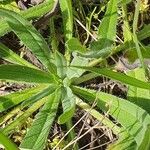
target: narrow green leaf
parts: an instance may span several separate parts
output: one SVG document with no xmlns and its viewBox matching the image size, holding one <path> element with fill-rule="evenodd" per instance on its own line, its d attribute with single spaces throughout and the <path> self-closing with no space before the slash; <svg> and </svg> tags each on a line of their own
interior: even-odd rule
<svg viewBox="0 0 150 150">
<path fill-rule="evenodd" d="M 123 125 L 123 126 L 129 133 L 134 139 L 137 145 L 137 147 L 139 147 L 144 144 L 142 143 L 149 144 L 150 140 L 149 135 L 147 135 L 147 131 L 149 130 L 150 122 L 150 115 L 144 110 L 138 106 L 128 101 L 106 93 L 102 92 L 98 92 L 93 90 L 89 90 L 77 87 L 72 87 L 74 93 L 83 98 L 89 102 L 96 100 L 97 100 L 97 106 L 104 111 L 109 111 L 110 114 L 119 122 Z M 149 147 L 150 145 L 146 146 L 144 147 Z M 148 141 L 147 139 L 148 137 Z"/>
<path fill-rule="evenodd" d="M 49 132 L 50 129 L 54 119 L 56 115 L 57 110 L 59 102 L 61 96 L 60 89 L 59 89 L 54 92 L 54 93 L 49 96 L 48 95 L 48 100 L 38 114 L 37 113 L 36 119 L 31 127 L 27 133 L 27 134 L 23 140 L 20 146 L 21 148 L 26 149 L 39 150 L 43 150 L 45 146 L 46 142 Z"/>
<path fill-rule="evenodd" d="M 24 66 L 16 65 L 0 65 L 0 79 L 5 80 L 17 81 L 33 83 L 56 83 L 56 82 L 53 75 L 50 74 L 46 72 L 39 70 L 38 70 Z"/>
<path fill-rule="evenodd" d="M 22 103 L 21 107 L 24 107 L 30 105 L 34 103 L 40 99 L 41 99 L 53 93 L 53 92 L 59 87 L 53 84 L 50 84 L 49 86 L 45 88 L 45 87 L 39 92 L 37 93 L 31 97 L 27 99 Z"/>
<path fill-rule="evenodd" d="M 21 15 L 25 18 L 29 20 L 35 18 L 40 17 L 51 11 L 52 11 L 55 6 L 57 2 L 57 0 L 48 0 L 44 1 L 44 2 L 37 5 L 33 7 L 31 7 L 27 9 L 20 12 Z"/>
<path fill-rule="evenodd" d="M 44 97 L 44 98 L 36 102 L 25 111 L 22 115 L 17 118 L 11 123 L 6 126 L 4 126 L 6 127 L 0 130 L 6 135 L 8 135 L 10 133 L 16 132 L 16 128 L 17 129 L 24 123 L 25 123 L 28 117 L 37 110 L 44 104 L 45 104 L 45 101 L 46 103 L 48 99 L 46 98 L 48 97 Z"/>
<path fill-rule="evenodd" d="M 15 64 L 24 65 L 29 67 L 36 68 L 36 67 L 22 58 L 21 58 L 15 53 L 11 50 L 1 43 L 0 44 L 0 58 L 4 58 L 3 59 Z"/>
<path fill-rule="evenodd" d="M 150 83 L 142 81 L 126 75 L 122 73 L 112 71 L 112 70 L 106 68 L 102 69 L 91 67 L 86 67 L 74 66 L 74 67 L 83 69 L 89 71 L 90 71 L 99 75 L 102 75 L 110 78 L 121 82 L 125 84 L 134 86 L 145 89 L 150 89 Z"/>
<path fill-rule="evenodd" d="M 72 0 L 60 0 L 59 2 L 62 14 L 63 19 L 64 33 L 66 41 L 72 38 L 73 28 L 73 19 L 72 4 Z"/>
<path fill-rule="evenodd" d="M 117 4 L 118 0 L 110 0 L 108 4 L 108 6 L 104 17 L 99 27 L 99 31 L 98 32 L 99 38 L 106 39 L 112 41 L 114 41 L 116 36 L 116 32 L 117 18 Z"/>
<path fill-rule="evenodd" d="M 62 79 L 64 79 L 66 76 L 67 66 L 67 62 L 62 54 L 56 51 L 55 54 L 55 60 L 57 68 L 57 75 Z"/>
<path fill-rule="evenodd" d="M 47 0 L 47 1 L 40 4 L 36 6 L 32 7 L 31 7 L 28 9 L 20 12 L 20 13 L 25 19 L 29 19 L 30 21 L 30 19 L 39 17 L 47 13 L 53 9 L 54 4 L 54 0 Z M 12 31 L 11 30 L 10 28 L 4 19 L 2 20 L 0 20 L 0 36 L 2 36 L 8 32 Z"/>
<path fill-rule="evenodd" d="M 19 149 L 16 144 L 15 146 L 15 143 L 14 143 L 6 136 L 0 131 L 0 143 L 4 145 L 3 146 L 7 149 L 5 150 L 19 150 Z"/>
<path fill-rule="evenodd" d="M 0 96 L 0 112 L 4 111 L 10 108 L 15 106 L 16 105 L 29 98 L 30 97 L 31 97 L 37 93 L 41 90 L 46 87 L 45 85 L 42 85 L 28 89 L 24 89 L 26 90 L 21 91 L 6 95 L 7 96 Z"/>
<path fill-rule="evenodd" d="M 128 100 L 136 104 L 144 109 L 149 113 L 150 113 L 150 90 L 142 89 L 137 87 L 129 86 L 128 91 Z M 128 71 L 128 75 L 142 81 L 146 81 L 146 78 L 144 72 L 142 68 L 138 68 L 133 70 L 129 72 Z"/>
<path fill-rule="evenodd" d="M 94 41 L 90 46 L 91 51 L 88 53 L 82 56 L 85 56 L 83 57 L 94 58 L 105 57 L 109 55 L 111 53 L 113 46 L 113 44 L 115 40 L 116 34 L 117 16 L 117 5 L 118 1 L 116 0 L 110 0 L 108 4 L 108 5 L 104 18 L 103 18 L 101 23 L 99 27 L 98 34 L 99 41 Z"/>
<path fill-rule="evenodd" d="M 124 22 L 123 27 L 123 31 L 124 43 L 127 42 L 130 44 L 130 41 L 132 41 L 132 34 L 130 30 L 130 27 L 128 22 L 127 11 L 127 6 L 125 5 L 122 6 L 122 10 L 124 21 L 123 19 Z"/>
<path fill-rule="evenodd" d="M 31 23 L 26 20 L 20 15 L 12 11 L 3 9 L 0 9 L 0 15 L 2 15 L 4 17 L 11 28 L 15 33 L 21 40 L 36 56 L 45 66 L 45 67 L 49 68 L 51 66 L 50 57 L 49 47 L 47 45 L 46 41 L 44 39 L 37 30 L 33 27 Z"/>
<path fill-rule="evenodd" d="M 62 87 L 62 96 L 61 100 L 62 98 L 63 113 L 60 117 L 59 115 L 58 122 L 60 124 L 66 123 L 74 114 L 75 108 L 75 97 L 72 92 L 70 88 L 68 87 L 64 88 L 66 87 Z"/>
</svg>

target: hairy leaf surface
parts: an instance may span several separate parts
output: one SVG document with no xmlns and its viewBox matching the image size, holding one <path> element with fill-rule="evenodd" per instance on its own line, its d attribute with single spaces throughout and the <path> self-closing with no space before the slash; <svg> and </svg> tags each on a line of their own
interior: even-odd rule
<svg viewBox="0 0 150 150">
<path fill-rule="evenodd" d="M 39 150 L 43 150 L 45 146 L 49 132 L 50 129 L 56 114 L 57 110 L 57 109 L 61 95 L 60 90 L 61 89 L 57 90 L 52 94 L 49 97 L 48 95 L 48 100 L 40 111 L 37 115 L 35 120 L 32 126 L 27 133 L 27 134 L 23 140 L 23 141 L 20 146 L 22 148 L 26 149 Z"/>
</svg>

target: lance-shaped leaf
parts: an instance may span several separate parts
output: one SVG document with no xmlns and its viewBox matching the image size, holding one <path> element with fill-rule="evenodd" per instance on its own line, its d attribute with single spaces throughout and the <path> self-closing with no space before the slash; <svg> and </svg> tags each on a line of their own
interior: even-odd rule
<svg viewBox="0 0 150 150">
<path fill-rule="evenodd" d="M 31 97 L 37 93 L 41 90 L 47 86 L 45 85 L 42 85 L 28 89 L 24 89 L 26 90 L 16 92 L 11 94 L 5 95 L 7 96 L 0 96 L 0 112 L 4 111 L 12 107 L 13 107 L 18 104 L 27 99 Z"/>
<path fill-rule="evenodd" d="M 142 81 L 126 75 L 122 73 L 116 72 L 106 68 L 101 69 L 94 67 L 87 67 L 73 66 L 79 68 L 89 71 L 90 71 L 96 74 L 98 75 L 96 76 L 102 75 L 107 77 L 121 82 L 125 84 L 130 85 L 141 88 L 146 89 L 150 89 L 150 83 Z"/>
<path fill-rule="evenodd" d="M 21 11 L 20 10 L 20 14 L 26 19 L 30 19 L 35 18 L 42 16 L 47 13 L 51 10 L 52 10 L 54 5 L 55 5 L 54 2 L 54 0 L 47 0 L 47 1 L 33 7 L 31 7 L 25 10 Z M 11 30 L 10 28 L 4 19 L 1 19 L 0 22 L 0 35 L 2 36 L 8 32 L 12 31 Z"/>
<path fill-rule="evenodd" d="M 12 133 L 16 131 L 16 129 L 22 125 L 26 122 L 27 118 L 40 108 L 44 105 L 42 104 L 46 104 L 44 103 L 47 102 L 48 98 L 47 100 L 48 97 L 44 97 L 44 98 L 36 102 L 32 105 L 21 115 L 17 118 L 15 118 L 15 120 L 11 123 L 4 127 L 1 131 L 6 135 L 9 135 L 7 134 Z"/>
<path fill-rule="evenodd" d="M 55 5 L 57 4 L 57 0 L 48 0 L 44 1 L 44 2 L 37 5 L 33 7 L 31 7 L 27 9 L 20 12 L 21 15 L 27 19 L 30 19 L 40 17 L 51 11 L 53 11 L 54 7 L 56 7 Z"/>
<path fill-rule="evenodd" d="M 45 66 L 45 67 L 49 68 L 51 65 L 50 59 L 50 55 L 49 48 L 45 40 L 44 39 L 37 30 L 33 27 L 31 23 L 26 20 L 20 15 L 12 11 L 4 9 L 0 9 L 0 15 L 4 17 L 11 28 L 20 39 L 35 55 Z"/>
<path fill-rule="evenodd" d="M 30 105 L 34 103 L 40 99 L 41 99 L 53 93 L 58 87 L 57 85 L 51 84 L 47 87 L 42 89 L 42 90 L 31 97 L 27 99 L 22 103 L 21 107 L 24 107 Z"/>
<path fill-rule="evenodd" d="M 77 87 L 72 87 L 74 93 L 83 98 L 89 102 L 96 100 L 97 100 L 97 106 L 104 111 L 108 111 L 116 120 L 122 124 L 122 125 L 134 139 L 134 140 L 136 143 L 138 148 L 142 148 L 143 145 L 143 149 L 150 147 L 150 136 L 149 132 L 150 126 L 150 115 L 144 110 L 138 106 L 128 101 L 106 93 L 102 92 L 98 92 L 93 90 L 89 90 Z"/>
<path fill-rule="evenodd" d="M 66 77 L 67 65 L 67 61 L 66 61 L 64 56 L 60 53 L 56 51 L 55 56 L 55 60 L 57 68 L 57 75 L 62 79 L 64 79 Z"/>
<path fill-rule="evenodd" d="M 5 44 L 0 43 L 0 58 L 4 58 L 3 59 L 15 64 L 24 65 L 29 67 L 36 68 L 36 67 L 22 58 L 21 58 L 15 53 L 4 45 Z"/>
<path fill-rule="evenodd" d="M 116 36 L 116 32 L 117 18 L 117 4 L 118 0 L 110 0 L 108 4 L 108 6 L 104 17 L 99 27 L 99 32 L 98 30 L 99 38 L 101 38 L 106 39 L 112 41 L 114 41 Z"/>
<path fill-rule="evenodd" d="M 150 113 L 150 90 L 142 89 L 137 87 L 129 86 L 128 91 L 128 100 L 136 104 L 144 109 L 149 113 Z M 129 72 L 128 73 L 129 76 L 133 77 L 142 81 L 146 81 L 146 79 L 144 71 L 142 68 L 138 68 L 136 69 L 135 69 Z"/>
<path fill-rule="evenodd" d="M 23 140 L 20 146 L 21 148 L 26 149 L 39 150 L 43 150 L 45 146 L 46 142 L 49 132 L 50 129 L 56 114 L 59 102 L 61 95 L 61 90 L 59 89 L 52 94 L 48 97 L 48 100 L 38 114 L 37 113 L 36 119 L 31 127 L 27 133 L 27 134 Z"/>
<path fill-rule="evenodd" d="M 58 123 L 61 124 L 65 123 L 74 115 L 75 107 L 75 98 L 76 98 L 73 94 L 71 89 L 68 87 L 64 88 L 66 87 L 62 87 L 62 99 L 61 97 L 63 109 L 63 114 L 59 116 Z"/>
<path fill-rule="evenodd" d="M 24 66 L 16 65 L 0 65 L 0 79 L 5 80 L 17 81 L 33 83 L 56 83 L 56 82 L 53 75 L 43 71 L 39 70 L 38 70 Z"/>
<path fill-rule="evenodd" d="M 73 28 L 73 17 L 72 8 L 72 4 L 71 0 L 63 0 L 59 1 L 59 2 L 63 18 L 64 33 L 66 41 L 72 38 Z"/>
<path fill-rule="evenodd" d="M 116 34 L 117 16 L 117 5 L 118 1 L 116 0 L 110 0 L 108 4 L 108 5 L 104 18 L 103 18 L 98 30 L 98 41 L 94 41 L 90 46 L 91 51 L 89 53 L 85 54 L 85 57 L 92 58 L 106 57 L 107 56 L 111 53 L 113 46 L 113 44 L 115 40 Z"/>
</svg>

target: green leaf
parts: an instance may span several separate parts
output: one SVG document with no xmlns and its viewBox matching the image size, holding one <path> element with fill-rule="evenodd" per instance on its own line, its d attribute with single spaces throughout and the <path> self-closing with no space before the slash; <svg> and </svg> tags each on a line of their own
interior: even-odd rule
<svg viewBox="0 0 150 150">
<path fill-rule="evenodd" d="M 76 100 L 76 104 L 85 111 L 87 112 L 99 121 L 101 122 L 102 120 L 103 125 L 107 126 L 108 127 L 114 131 L 112 132 L 116 135 L 118 135 L 121 129 L 119 128 L 121 127 L 119 127 L 108 118 L 96 110 L 95 108 L 91 108 L 91 106 L 87 104 L 88 103 L 82 101 L 82 100 L 77 97 Z M 105 117 L 105 119 L 103 118 Z"/>
<path fill-rule="evenodd" d="M 131 2 L 133 0 L 118 0 L 118 4 L 121 5 L 125 5 Z"/>
<path fill-rule="evenodd" d="M 45 66 L 45 67 L 49 68 L 51 66 L 50 57 L 49 46 L 48 48 L 47 44 L 44 39 L 37 30 L 33 27 L 31 23 L 30 23 L 26 20 L 20 15 L 12 11 L 3 9 L 0 9 L 0 15 L 2 15 L 4 17 L 11 28 L 15 33 L 21 40 L 36 56 Z"/>
<path fill-rule="evenodd" d="M 131 42 L 125 42 L 125 43 L 120 45 L 115 48 L 113 54 L 114 54 L 121 51 L 125 51 L 125 56 L 132 62 L 134 62 L 138 57 L 136 50 L 135 43 L 134 45 L 133 41 L 129 41 Z M 141 47 L 140 47 L 144 58 L 150 58 L 150 46 L 143 46 Z"/>
<path fill-rule="evenodd" d="M 128 100 L 136 104 L 144 109 L 150 114 L 150 90 L 142 89 L 137 87 L 129 86 L 128 91 Z M 133 70 L 129 72 L 128 71 L 128 75 L 142 81 L 146 81 L 146 79 L 144 71 L 142 68 L 138 68 Z"/>
<path fill-rule="evenodd" d="M 144 110 L 138 106 L 128 101 L 106 93 L 102 92 L 98 92 L 93 90 L 89 90 L 77 87 L 72 87 L 74 93 L 83 98 L 87 101 L 90 102 L 96 100 L 97 100 L 97 106 L 104 111 L 106 111 L 110 113 L 118 122 L 122 124 L 125 129 L 129 132 L 130 136 L 132 136 L 137 145 L 138 149 L 141 145 L 145 146 L 142 148 L 149 147 L 150 145 L 148 145 L 146 144 L 150 144 L 150 139 L 149 137 L 150 135 L 147 135 L 148 130 L 149 132 L 150 122 L 150 115 Z M 144 142 L 146 145 L 143 145 Z"/>
<path fill-rule="evenodd" d="M 0 79 L 5 80 L 17 81 L 33 83 L 56 83 L 56 82 L 53 75 L 43 71 L 39 70 L 38 70 L 24 66 L 16 65 L 0 65 Z"/>
<path fill-rule="evenodd" d="M 141 41 L 142 40 L 146 38 L 150 37 L 150 24 L 146 25 L 145 25 L 143 29 L 137 33 L 138 39 L 139 40 Z"/>
<path fill-rule="evenodd" d="M 0 130 L 6 135 L 8 135 L 10 133 L 16 132 L 16 128 L 17 130 L 22 124 L 26 122 L 27 118 L 36 111 L 44 104 L 45 104 L 45 101 L 46 103 L 48 99 L 47 98 L 49 97 L 44 97 L 44 98 L 36 102 L 31 106 L 21 115 L 17 118 L 15 118 L 15 120 L 11 123 L 6 126 L 4 126 L 6 127 Z"/>
<path fill-rule="evenodd" d="M 113 46 L 113 44 L 115 40 L 116 34 L 117 16 L 117 5 L 118 1 L 116 0 L 110 0 L 108 4 L 108 5 L 104 18 L 103 18 L 98 30 L 98 36 L 99 40 L 92 43 L 90 46 L 91 51 L 88 53 L 82 56 L 85 56 L 83 57 L 94 58 L 105 57 L 109 55 L 111 53 Z"/>
<path fill-rule="evenodd" d="M 16 2 L 14 0 L 10 0 L 4 1 L 0 0 L 0 8 L 3 8 L 15 11 L 16 12 L 20 12 L 20 11 L 19 7 L 18 7 Z M 2 2 L 1 3 L 1 1 L 2 1 Z"/>
<path fill-rule="evenodd" d="M 7 149 L 5 150 L 19 150 L 19 149 L 16 144 L 15 146 L 15 143 L 14 143 L 6 136 L 0 131 L 0 143 L 4 145 L 3 146 Z"/>
<path fill-rule="evenodd" d="M 108 56 L 111 52 L 113 48 L 113 42 L 107 39 L 100 39 L 97 41 L 95 41 L 91 43 L 89 48 L 90 50 L 90 51 L 84 54 L 81 54 L 81 56 L 88 58 L 97 58 L 101 57 L 103 58 Z"/>
<path fill-rule="evenodd" d="M 72 38 L 73 28 L 73 19 L 72 4 L 72 0 L 63 0 L 59 1 L 59 2 L 62 14 L 63 19 L 64 33 L 66 41 Z"/>
<path fill-rule="evenodd" d="M 73 59 L 69 67 L 67 69 L 67 77 L 70 79 L 77 78 L 75 77 L 80 77 L 83 73 L 84 71 L 83 70 L 71 67 L 70 66 L 75 66 L 73 65 L 78 66 L 86 66 L 88 64 L 89 60 L 88 59 L 77 55 L 78 54 L 74 52 L 73 54 L 72 52 L 73 58 Z"/>
<path fill-rule="evenodd" d="M 56 115 L 57 110 L 59 102 L 61 96 L 60 89 L 59 89 L 54 92 L 54 93 L 49 96 L 48 95 L 48 100 L 38 114 L 37 113 L 36 119 L 31 127 L 27 133 L 27 134 L 23 140 L 20 146 L 21 148 L 26 149 L 39 150 L 43 150 L 45 146 L 47 138 L 49 134 L 49 131 L 52 125 L 54 119 Z"/>
<path fill-rule="evenodd" d="M 61 97 L 63 109 L 63 113 L 60 117 L 59 115 L 58 122 L 60 124 L 66 123 L 74 114 L 75 108 L 75 97 L 72 92 L 70 88 L 68 87 L 62 87 L 62 99 Z"/>
<path fill-rule="evenodd" d="M 67 63 L 63 55 L 60 53 L 56 51 L 55 54 L 55 59 L 57 70 L 57 75 L 62 79 L 64 79 L 66 76 L 67 67 Z"/>
<path fill-rule="evenodd" d="M 130 44 L 130 41 L 132 41 L 132 34 L 130 30 L 130 27 L 128 22 L 127 9 L 127 5 L 123 5 L 122 8 L 122 13 L 123 15 L 121 16 L 125 19 L 122 20 L 124 21 L 123 26 L 123 31 L 124 43 L 127 42 Z"/>
<path fill-rule="evenodd" d="M 24 107 L 30 105 L 34 103 L 40 99 L 42 99 L 42 98 L 47 96 L 53 93 L 53 92 L 59 87 L 53 84 L 51 84 L 47 87 L 42 89 L 42 90 L 31 97 L 27 99 L 22 103 L 21 107 Z"/>
<path fill-rule="evenodd" d="M 126 48 L 127 51 L 125 53 L 126 59 L 127 57 L 129 61 L 132 62 L 137 61 L 135 60 L 139 59 L 137 54 L 135 46 L 131 45 L 133 46 L 129 45 L 132 47 L 128 48 L 130 47 L 126 47 L 127 49 Z M 143 46 L 145 47 L 141 47 L 142 54 L 144 59 L 149 59 L 150 57 L 150 46 Z"/>
<path fill-rule="evenodd" d="M 116 36 L 116 32 L 117 18 L 117 4 L 118 0 L 110 0 L 108 4 L 108 5 L 104 18 L 103 18 L 101 23 L 99 27 L 99 31 L 98 32 L 99 38 L 106 39 L 109 41 L 110 39 L 110 41 L 114 41 Z"/>
<path fill-rule="evenodd" d="M 94 67 L 88 67 L 74 66 L 74 67 L 83 69 L 89 71 L 90 71 L 98 75 L 102 75 L 110 78 L 121 82 L 125 84 L 130 85 L 141 88 L 146 89 L 150 89 L 150 83 L 141 81 L 141 80 L 136 79 L 132 77 L 126 75 L 122 73 L 112 71 L 112 70 L 106 68 L 102 69 L 101 69 Z"/>
<path fill-rule="evenodd" d="M 72 38 L 68 40 L 66 44 L 67 44 L 67 48 L 72 52 L 77 52 L 82 53 L 87 52 L 87 50 L 85 46 L 83 46 L 77 38 Z"/>
<path fill-rule="evenodd" d="M 47 0 L 47 1 L 40 4 L 36 6 L 28 8 L 29 9 L 20 12 L 20 13 L 25 19 L 29 19 L 36 18 L 42 16 L 52 10 L 54 5 L 55 5 L 54 2 L 54 0 Z M 2 20 L 0 20 L 0 34 L 1 36 L 7 33 L 8 32 L 12 31 L 11 30 L 10 28 L 4 19 Z"/>
<path fill-rule="evenodd" d="M 30 97 L 31 97 L 37 93 L 44 88 L 45 88 L 45 85 L 42 85 L 28 89 L 24 89 L 26 90 L 21 91 L 6 95 L 7 96 L 0 96 L 0 112 L 4 111 L 16 105 L 29 98 Z"/>
<path fill-rule="evenodd" d="M 113 143 L 108 146 L 107 149 L 110 150 L 136 150 L 137 149 L 137 145 L 135 141 L 134 142 L 134 138 L 125 130 L 122 130 L 119 135 L 119 139 Z"/>
<path fill-rule="evenodd" d="M 21 58 L 15 53 L 4 45 L 0 43 L 0 58 L 3 58 L 5 60 L 9 61 L 9 62 L 21 65 L 24 65 L 29 67 L 36 68 L 36 67 L 28 62 L 22 58 Z"/>
<path fill-rule="evenodd" d="M 40 17 L 51 11 L 52 11 L 55 6 L 57 2 L 57 0 L 48 0 L 44 1 L 44 2 L 37 5 L 33 7 L 31 7 L 27 9 L 20 12 L 20 13 L 24 18 L 30 20 L 28 19 L 32 19 L 35 18 Z"/>
<path fill-rule="evenodd" d="M 90 48 L 90 52 L 87 52 L 89 53 L 83 55 L 84 57 L 91 58 L 97 58 L 101 57 L 103 58 L 108 56 L 111 52 L 113 48 L 113 44 L 115 40 L 116 35 L 117 17 L 117 5 L 118 1 L 116 0 L 110 0 L 108 4 L 108 5 L 104 18 L 103 18 L 101 23 L 99 27 L 98 34 L 98 36 L 99 40 L 92 43 L 91 42 Z"/>
</svg>

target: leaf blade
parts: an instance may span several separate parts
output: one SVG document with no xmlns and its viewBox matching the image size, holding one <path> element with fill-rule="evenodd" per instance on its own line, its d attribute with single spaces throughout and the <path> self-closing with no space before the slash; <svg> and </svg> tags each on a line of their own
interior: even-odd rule
<svg viewBox="0 0 150 150">
<path fill-rule="evenodd" d="M 9 61 L 9 62 L 21 65 L 24 65 L 29 67 L 36 68 L 36 67 L 28 62 L 22 58 L 21 58 L 15 53 L 11 50 L 1 43 L 0 44 L 0 57 L 4 59 L 5 60 Z"/>
<path fill-rule="evenodd" d="M 150 113 L 150 108 L 149 110 L 150 102 L 150 90 L 143 89 L 131 86 L 129 86 L 127 94 L 128 98 L 128 100 L 136 104 L 144 109 L 149 113 Z M 137 68 L 129 72 L 128 73 L 129 76 L 133 77 L 142 81 L 146 81 L 145 73 L 144 72 L 142 68 Z"/>
<path fill-rule="evenodd" d="M 103 68 L 105 69 L 101 69 L 94 67 L 86 67 L 76 66 L 72 66 L 74 67 L 82 69 L 89 71 L 90 71 L 97 74 L 98 75 L 102 75 L 110 78 L 121 82 L 126 84 L 136 86 L 140 88 L 146 89 L 150 89 L 150 84 L 148 82 L 144 82 L 140 80 L 134 78 L 118 72 L 115 72 L 109 69 Z"/>
<path fill-rule="evenodd" d="M 56 83 L 53 75 L 43 71 L 31 68 L 25 66 L 15 65 L 0 65 L 0 79 L 5 80 L 17 81 L 33 83 Z"/>
<path fill-rule="evenodd" d="M 63 93 L 62 98 L 63 114 L 60 115 L 58 119 L 58 123 L 61 124 L 65 123 L 73 116 L 75 109 L 75 97 L 72 92 L 70 88 L 68 87 L 64 88 L 63 86 L 62 91 L 62 95 Z"/>
<path fill-rule="evenodd" d="M 0 9 L 0 15 L 2 15 L 6 20 L 9 25 L 15 33 L 22 41 L 36 56 L 45 66 L 45 67 L 49 68 L 50 64 L 51 64 L 50 59 L 49 47 L 47 45 L 45 40 L 44 39 L 31 24 L 20 15 L 12 11 L 3 9 Z"/>
<path fill-rule="evenodd" d="M 98 34 L 99 34 L 99 38 L 108 39 L 106 40 L 114 41 L 116 34 L 117 17 L 117 0 L 110 0 L 106 11 L 105 16 L 102 21 L 99 27 Z"/>
<path fill-rule="evenodd" d="M 60 98 L 60 89 L 58 93 L 57 89 L 51 96 L 50 95 L 47 102 L 43 107 L 41 111 L 40 111 L 36 117 L 36 119 L 33 124 L 31 128 L 29 130 L 27 134 L 23 140 L 23 141 L 20 146 L 22 148 L 37 150 L 37 149 L 41 150 L 44 149 L 45 143 L 46 145 L 46 140 L 49 133 L 50 128 L 53 122 L 54 118 L 56 114 L 56 113 Z M 33 142 L 30 142 L 31 141 Z"/>
<path fill-rule="evenodd" d="M 150 123 L 150 115 L 144 110 L 138 106 L 130 102 L 107 93 L 94 91 L 95 90 L 90 90 L 82 88 L 76 87 L 72 87 L 74 93 L 79 96 L 90 102 L 91 101 L 95 101 L 93 100 L 97 99 L 97 106 L 104 111 L 109 111 L 110 114 L 123 125 L 123 126 L 135 140 L 138 147 L 140 147 L 145 141 L 147 145 L 148 143 L 149 145 L 150 139 L 148 140 L 147 140 L 148 136 L 146 134 L 149 129 Z M 125 118 L 123 117 L 126 116 Z"/>
<path fill-rule="evenodd" d="M 0 96 L 0 112 L 4 111 L 18 104 L 27 99 L 31 96 L 32 96 L 37 93 L 45 87 L 45 85 L 41 86 L 43 85 L 38 86 L 33 88 L 32 88 L 21 91 L 6 95 L 7 96 Z"/>
<path fill-rule="evenodd" d="M 71 0 L 64 0 L 62 1 L 63 0 L 59 1 L 60 6 L 63 18 L 63 23 L 64 29 L 65 39 L 66 41 L 72 38 L 73 28 L 73 15 L 72 8 L 72 4 Z"/>
</svg>

